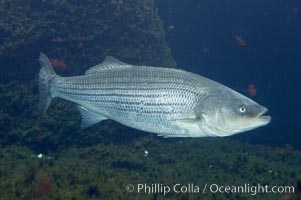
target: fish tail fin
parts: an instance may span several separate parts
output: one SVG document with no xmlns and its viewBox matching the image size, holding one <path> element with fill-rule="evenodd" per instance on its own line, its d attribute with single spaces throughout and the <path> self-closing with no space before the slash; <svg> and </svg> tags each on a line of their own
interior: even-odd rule
<svg viewBox="0 0 301 200">
<path fill-rule="evenodd" d="M 41 68 L 39 74 L 38 82 L 39 90 L 39 96 L 38 109 L 44 114 L 47 110 L 51 102 L 52 96 L 51 98 L 50 87 L 50 83 L 53 78 L 57 76 L 49 60 L 45 54 L 41 53 L 40 52 L 39 60 Z"/>
</svg>

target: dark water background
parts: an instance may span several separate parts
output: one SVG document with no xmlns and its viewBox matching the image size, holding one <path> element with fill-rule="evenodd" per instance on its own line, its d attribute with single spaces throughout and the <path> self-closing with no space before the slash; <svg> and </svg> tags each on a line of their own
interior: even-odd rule
<svg viewBox="0 0 301 200">
<path fill-rule="evenodd" d="M 156 0 L 157 6 L 166 31 L 167 40 L 172 50 L 173 55 L 179 67 L 208 77 L 224 84 L 248 96 L 248 86 L 253 83 L 258 93 L 251 98 L 269 109 L 269 114 L 273 117 L 270 125 L 233 137 L 253 143 L 282 146 L 288 144 L 300 149 L 301 145 L 300 109 L 301 95 L 301 78 L 300 71 L 301 63 L 300 59 L 301 53 L 301 2 L 297 0 L 263 0 L 243 1 L 235 0 L 229 1 L 207 0 L 203 1 L 195 0 L 186 1 L 166 0 Z M 234 37 L 235 35 L 244 39 L 247 45 L 241 47 Z"/>
</svg>

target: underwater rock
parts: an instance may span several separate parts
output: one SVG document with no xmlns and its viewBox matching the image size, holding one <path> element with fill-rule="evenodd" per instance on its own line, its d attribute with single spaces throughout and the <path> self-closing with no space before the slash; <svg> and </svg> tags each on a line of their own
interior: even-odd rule
<svg viewBox="0 0 301 200">
<path fill-rule="evenodd" d="M 133 64 L 140 64 L 171 67 L 175 66 L 170 50 L 165 41 L 165 34 L 153 0 L 135 0 L 131 1 L 113 0 L 100 0 L 96 2 L 91 0 L 83 1 L 44 1 L 22 0 L 0 1 L 0 68 L 0 85 L 1 97 L 0 127 L 4 130 L 0 133 L 1 139 L 0 144 L 7 144 L 21 140 L 22 145 L 26 143 L 33 149 L 39 149 L 42 153 L 44 149 L 48 149 L 61 143 L 74 144 L 74 137 L 68 133 L 78 131 L 79 115 L 72 105 L 57 101 L 53 103 L 54 109 L 42 117 L 36 110 L 37 99 L 37 84 L 36 79 L 39 69 L 38 56 L 41 51 L 48 54 L 57 73 L 62 75 L 83 74 L 86 69 L 101 62 L 105 56 L 110 55 Z M 69 124 L 66 129 L 59 128 L 60 123 Z M 103 139 L 92 139 L 86 137 L 88 141 L 98 141 Z M 105 130 L 109 129 L 112 133 L 112 125 Z M 79 139 L 80 144 L 84 141 Z M 52 116 L 52 112 L 57 114 Z"/>
<path fill-rule="evenodd" d="M 1 74 L 6 74 L 6 80 L 15 79 L 17 75 L 24 80 L 24 73 L 32 75 L 36 75 L 39 68 L 37 61 L 38 53 L 43 51 L 53 59 L 60 60 L 65 66 L 61 69 L 59 69 L 59 73 L 71 73 L 82 72 L 93 65 L 100 63 L 106 55 L 110 55 L 127 62 L 134 64 L 145 64 L 149 65 L 173 67 L 175 64 L 170 51 L 165 41 L 165 34 L 153 0 L 135 0 L 131 1 L 113 0 L 101 0 L 96 2 L 91 0 L 83 1 L 44 1 L 22 0 L 0 1 L 0 39 L 0 56 Z"/>
</svg>

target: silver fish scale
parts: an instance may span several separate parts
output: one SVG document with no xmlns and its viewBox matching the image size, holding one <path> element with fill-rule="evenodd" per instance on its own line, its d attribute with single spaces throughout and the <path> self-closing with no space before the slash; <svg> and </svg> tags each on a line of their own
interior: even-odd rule
<svg viewBox="0 0 301 200">
<path fill-rule="evenodd" d="M 183 132 L 182 128 L 175 123 L 176 119 L 190 118 L 194 116 L 194 107 L 202 94 L 207 89 L 206 85 L 210 85 L 216 83 L 205 78 L 189 72 L 173 69 L 138 66 L 132 66 L 106 70 L 88 74 L 83 76 L 69 77 L 55 77 L 51 82 L 51 87 L 50 92 L 52 97 L 60 97 L 78 104 L 93 112 L 131 127 L 151 132 L 157 133 L 161 135 L 176 134 L 175 131 Z"/>
</svg>

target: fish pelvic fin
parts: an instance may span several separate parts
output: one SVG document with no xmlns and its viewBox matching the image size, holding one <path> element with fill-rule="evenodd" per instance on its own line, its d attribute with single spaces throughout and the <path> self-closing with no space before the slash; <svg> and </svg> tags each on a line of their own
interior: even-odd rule
<svg viewBox="0 0 301 200">
<path fill-rule="evenodd" d="M 81 129 L 84 129 L 89 127 L 99 122 L 107 119 L 107 118 L 103 116 L 90 111 L 86 108 L 82 106 L 78 105 L 77 108 L 78 110 L 81 114 L 82 121 L 81 122 L 81 126 L 80 124 Z"/>
<path fill-rule="evenodd" d="M 39 96 L 38 109 L 44 114 L 47 110 L 51 102 L 52 96 L 51 98 L 50 89 L 50 83 L 53 78 L 57 76 L 49 60 L 45 54 L 41 53 L 40 52 L 39 60 L 41 68 L 39 73 L 38 82 L 39 92 Z"/>
</svg>

